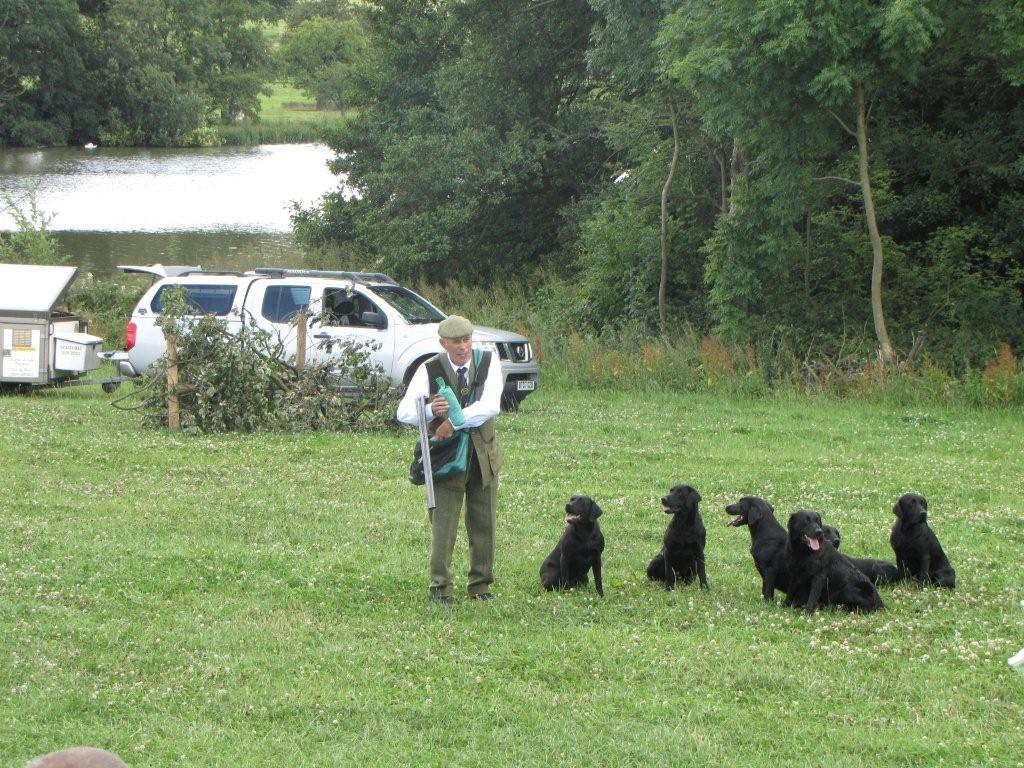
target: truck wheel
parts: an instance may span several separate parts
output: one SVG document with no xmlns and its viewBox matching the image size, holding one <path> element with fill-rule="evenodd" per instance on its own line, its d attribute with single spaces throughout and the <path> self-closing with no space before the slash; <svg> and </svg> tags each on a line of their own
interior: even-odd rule
<svg viewBox="0 0 1024 768">
<path fill-rule="evenodd" d="M 516 394 L 502 394 L 501 406 L 502 410 L 514 412 L 519 410 L 520 405 L 523 399 L 524 398 Z"/>
<path fill-rule="evenodd" d="M 424 356 L 414 362 L 407 370 L 403 378 L 403 387 L 402 389 L 403 393 L 408 386 L 414 374 L 421 364 L 431 356 Z"/>
</svg>

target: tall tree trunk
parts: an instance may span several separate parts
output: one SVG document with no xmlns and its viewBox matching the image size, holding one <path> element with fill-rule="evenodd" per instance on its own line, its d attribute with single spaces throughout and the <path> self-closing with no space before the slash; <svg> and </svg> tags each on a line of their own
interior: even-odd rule
<svg viewBox="0 0 1024 768">
<path fill-rule="evenodd" d="M 719 213 L 724 216 L 728 213 L 729 205 L 728 188 L 729 180 L 724 158 L 721 151 L 716 149 L 714 153 L 714 157 L 719 167 L 720 179 Z"/>
<path fill-rule="evenodd" d="M 729 177 L 729 198 L 730 202 L 729 209 L 731 213 L 732 207 L 731 201 L 735 195 L 736 189 L 740 182 L 741 176 L 745 173 L 746 163 L 746 154 L 738 138 L 734 138 L 732 151 L 730 160 Z"/>
<path fill-rule="evenodd" d="M 679 154 L 679 146 L 677 120 L 677 114 L 673 103 L 669 100 L 669 105 L 673 138 L 673 153 L 668 174 L 661 193 L 661 269 L 658 296 L 659 318 L 661 332 L 665 334 L 667 323 L 667 310 L 668 252 L 668 197 L 674 176 Z"/>
<path fill-rule="evenodd" d="M 883 246 L 878 227 L 872 192 L 868 165 L 867 122 L 863 88 L 856 88 L 857 122 L 856 136 L 859 150 L 859 162 L 860 184 L 863 196 L 867 223 L 873 254 L 873 264 L 871 282 L 871 304 L 876 336 L 879 346 L 879 356 L 884 363 L 893 364 L 897 361 L 886 328 L 882 303 Z"/>
</svg>

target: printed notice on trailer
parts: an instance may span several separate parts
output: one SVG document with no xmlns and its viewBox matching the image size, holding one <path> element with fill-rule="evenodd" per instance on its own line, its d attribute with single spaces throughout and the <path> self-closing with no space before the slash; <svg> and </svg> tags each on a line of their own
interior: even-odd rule
<svg viewBox="0 0 1024 768">
<path fill-rule="evenodd" d="M 6 328 L 3 332 L 2 361 L 2 377 L 7 378 L 17 378 L 36 379 L 39 375 L 40 343 L 40 331 L 36 329 L 16 329 Z"/>
</svg>

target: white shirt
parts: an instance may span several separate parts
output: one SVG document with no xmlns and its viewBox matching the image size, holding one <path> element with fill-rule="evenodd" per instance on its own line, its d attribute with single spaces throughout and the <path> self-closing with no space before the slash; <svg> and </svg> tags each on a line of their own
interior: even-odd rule
<svg viewBox="0 0 1024 768">
<path fill-rule="evenodd" d="M 460 430 L 478 427 L 488 420 L 498 415 L 504 384 L 504 379 L 499 358 L 496 353 L 492 352 L 488 373 L 478 400 L 462 408 L 466 421 L 455 429 Z M 398 407 L 396 416 L 401 423 L 417 426 L 416 398 L 428 398 L 425 408 L 428 421 L 434 418 L 429 399 L 430 390 L 426 366 L 422 363 L 416 370 Z M 453 371 L 457 372 L 459 367 L 449 357 L 448 361 Z M 472 358 L 465 365 L 468 380 Z"/>
</svg>

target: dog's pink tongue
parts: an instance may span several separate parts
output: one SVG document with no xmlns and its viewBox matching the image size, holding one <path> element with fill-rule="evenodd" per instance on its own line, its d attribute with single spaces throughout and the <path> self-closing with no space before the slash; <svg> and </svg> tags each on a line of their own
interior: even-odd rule
<svg viewBox="0 0 1024 768">
<path fill-rule="evenodd" d="M 812 551 L 818 551 L 820 548 L 820 540 L 816 538 L 805 536 L 807 542 Z"/>
</svg>

